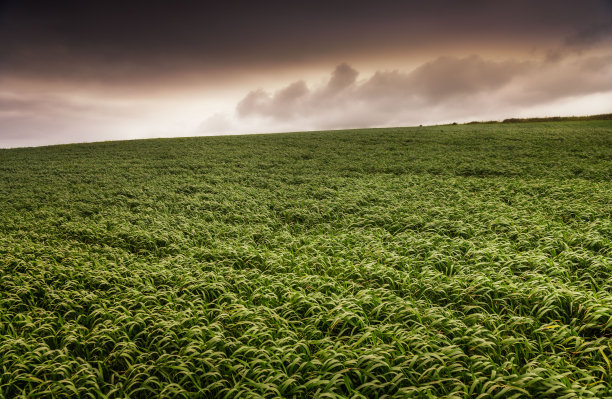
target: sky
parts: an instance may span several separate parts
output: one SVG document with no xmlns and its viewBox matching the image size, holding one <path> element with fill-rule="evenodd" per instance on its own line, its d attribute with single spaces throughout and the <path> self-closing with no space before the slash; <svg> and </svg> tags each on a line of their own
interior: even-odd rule
<svg viewBox="0 0 612 399">
<path fill-rule="evenodd" d="M 420 125 L 537 116 L 587 115 L 612 112 L 612 1 L 596 0 L 566 1 L 389 1 L 229 1 L 223 2 L 143 0 L 66 1 L 0 0 L 0 148 L 125 139 Z"/>
</svg>

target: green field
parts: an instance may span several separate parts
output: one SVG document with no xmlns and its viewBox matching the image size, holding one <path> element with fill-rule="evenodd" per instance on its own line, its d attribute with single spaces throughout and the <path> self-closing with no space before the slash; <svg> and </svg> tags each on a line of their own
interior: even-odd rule
<svg viewBox="0 0 612 399">
<path fill-rule="evenodd" d="M 612 121 L 587 121 L 460 125 L 263 135 L 146 140 L 0 150 L 0 397 L 201 397 L 205 398 L 290 397 L 300 398 L 467 397 L 612 397 Z"/>
</svg>

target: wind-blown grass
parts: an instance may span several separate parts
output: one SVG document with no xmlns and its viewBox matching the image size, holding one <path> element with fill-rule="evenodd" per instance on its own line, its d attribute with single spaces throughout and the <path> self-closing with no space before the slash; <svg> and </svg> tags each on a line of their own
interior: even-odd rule
<svg viewBox="0 0 612 399">
<path fill-rule="evenodd" d="M 473 125 L 97 143 L 0 151 L 0 397 L 363 397 L 604 397 L 612 394 L 612 121 L 581 122 Z"/>
</svg>

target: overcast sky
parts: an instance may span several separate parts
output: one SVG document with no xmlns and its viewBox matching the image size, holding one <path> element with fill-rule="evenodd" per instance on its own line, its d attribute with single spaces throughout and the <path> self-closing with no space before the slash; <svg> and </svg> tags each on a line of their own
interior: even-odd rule
<svg viewBox="0 0 612 399">
<path fill-rule="evenodd" d="M 213 5 L 200 1 L 61 1 L 0 0 L 0 148 L 117 139 L 431 124 L 512 117 L 591 114 L 612 112 L 612 2 L 603 0 L 561 1 L 356 1 L 228 1 Z"/>
</svg>

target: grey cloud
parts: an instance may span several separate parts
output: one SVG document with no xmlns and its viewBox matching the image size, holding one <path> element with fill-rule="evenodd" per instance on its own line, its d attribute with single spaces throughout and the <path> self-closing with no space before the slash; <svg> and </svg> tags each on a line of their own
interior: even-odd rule
<svg viewBox="0 0 612 399">
<path fill-rule="evenodd" d="M 605 56 L 596 56 L 590 57 L 580 61 L 578 67 L 582 69 L 587 72 L 597 74 L 609 69 L 612 64 L 612 55 L 607 55 Z"/>
<path fill-rule="evenodd" d="M 262 90 L 251 91 L 238 105 L 237 108 L 239 115 L 244 116 L 255 114 L 267 114 L 280 119 L 288 118 L 294 116 L 295 112 L 301 108 L 300 100 L 308 96 L 310 92 L 304 81 L 297 81 L 276 92 L 273 96 Z"/>
<path fill-rule="evenodd" d="M 515 93 L 509 94 L 505 98 L 508 103 L 520 104 L 527 106 L 570 97 L 575 97 L 606 92 L 612 89 L 612 55 L 600 56 L 580 57 L 576 59 L 565 59 L 556 63 L 544 63 L 529 73 L 517 79 L 514 89 Z"/>
<path fill-rule="evenodd" d="M 410 72 L 394 71 L 378 71 L 368 79 L 357 81 L 358 72 L 345 63 L 336 68 L 327 84 L 317 88 L 308 89 L 303 81 L 298 81 L 273 94 L 260 89 L 250 93 L 237 105 L 238 117 L 244 120 L 251 118 L 262 118 L 274 123 L 283 123 L 287 126 L 308 126 L 313 129 L 417 123 L 428 115 L 435 115 L 438 120 L 471 115 L 477 115 L 496 106 L 506 110 L 523 108 L 552 101 L 571 96 L 585 95 L 612 90 L 612 69 L 609 56 L 565 59 L 554 62 L 550 60 L 537 62 L 491 61 L 475 55 L 463 58 L 445 56 L 424 64 Z"/>
<path fill-rule="evenodd" d="M 309 91 L 304 81 L 298 81 L 293 83 L 287 87 L 281 90 L 277 93 L 273 99 L 275 103 L 280 103 L 293 102 L 305 95 L 309 92 Z"/>
<path fill-rule="evenodd" d="M 604 24 L 591 25 L 578 30 L 574 33 L 566 37 L 565 42 L 565 46 L 576 48 L 587 47 L 596 44 L 609 37 L 612 36 L 612 23 L 608 23 Z"/>
<path fill-rule="evenodd" d="M 430 102 L 436 102 L 454 96 L 468 95 L 497 89 L 510 82 L 512 78 L 530 68 L 529 63 L 520 63 L 512 61 L 500 62 L 487 61 L 475 55 L 465 58 L 441 57 L 418 68 L 410 74 L 410 87 Z"/>
<path fill-rule="evenodd" d="M 545 61 L 551 63 L 557 63 L 568 57 L 575 55 L 582 55 L 584 51 L 597 47 L 609 48 L 609 45 L 612 44 L 612 23 L 607 22 L 605 23 L 599 23 L 588 25 L 579 29 L 575 29 L 571 34 L 566 36 L 564 41 L 558 47 L 548 50 L 545 56 Z"/>
<path fill-rule="evenodd" d="M 326 88 L 329 93 L 335 93 L 347 88 L 354 84 L 359 74 L 356 70 L 351 67 L 346 63 L 339 64 L 334 70 Z"/>
<path fill-rule="evenodd" d="M 590 43 L 602 34 L 600 26 L 612 18 L 612 8 L 608 0 L 583 0 L 579 2 L 539 1 L 486 2 L 441 0 L 430 2 L 383 0 L 375 2 L 363 0 L 289 2 L 280 0 L 219 2 L 188 0 L 176 4 L 161 0 L 116 0 L 94 1 L 62 0 L 3 0 L 0 4 L 0 74 L 29 79 L 56 80 L 70 82 L 101 82 L 105 85 L 140 85 L 179 82 L 191 73 L 216 82 L 219 78 L 233 79 L 235 74 L 271 68 L 322 64 L 339 57 L 379 57 L 382 52 L 420 55 L 424 51 L 454 49 L 481 49 L 496 45 L 503 51 L 505 47 L 547 46 L 579 28 L 591 24 L 595 26 L 568 38 L 569 43 Z M 339 77 L 350 79 L 350 71 L 340 71 Z M 344 81 L 337 80 L 340 88 Z"/>
<path fill-rule="evenodd" d="M 240 101 L 237 106 L 237 111 L 240 116 L 247 116 L 253 114 L 267 114 L 271 112 L 267 111 L 271 108 L 271 98 L 269 94 L 261 89 L 257 89 L 248 93 L 245 98 Z"/>
</svg>

